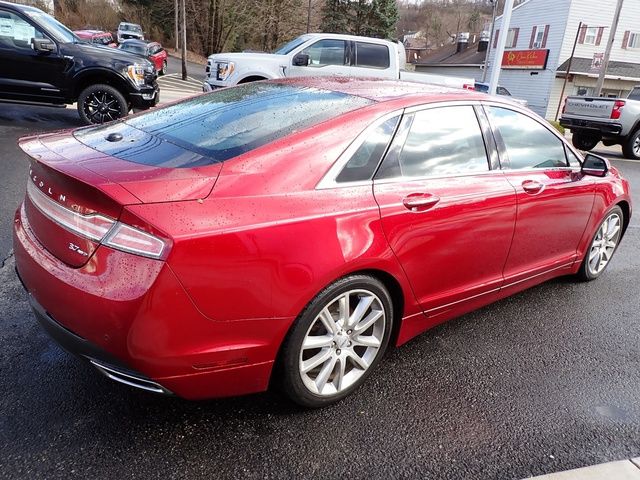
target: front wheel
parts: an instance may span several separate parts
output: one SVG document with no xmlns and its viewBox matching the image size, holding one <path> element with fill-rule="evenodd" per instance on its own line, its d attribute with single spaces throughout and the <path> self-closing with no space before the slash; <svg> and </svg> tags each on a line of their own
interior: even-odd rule
<svg viewBox="0 0 640 480">
<path fill-rule="evenodd" d="M 584 151 L 589 151 L 597 146 L 601 139 L 599 135 L 595 134 L 591 134 L 580 132 L 575 132 L 572 137 L 572 144 L 578 149 Z"/>
<path fill-rule="evenodd" d="M 126 115 L 129 111 L 129 107 L 126 99 L 119 91 L 110 85 L 100 84 L 96 84 L 88 87 L 83 90 L 78 97 L 77 108 L 80 116 L 84 123 L 89 124 L 100 124 L 118 119 Z"/>
<path fill-rule="evenodd" d="M 623 222 L 623 213 L 621 208 L 616 206 L 608 213 L 600 224 L 592 241 L 588 249 L 578 274 L 582 280 L 589 281 L 596 279 L 604 272 L 617 248 L 622 234 Z"/>
<path fill-rule="evenodd" d="M 318 294 L 305 309 L 295 323 L 284 344 L 281 359 L 281 379 L 284 392 L 293 401 L 303 406 L 316 408 L 331 404 L 347 396 L 362 384 L 380 360 L 388 344 L 393 322 L 393 307 L 391 297 L 382 283 L 373 277 L 362 275 L 353 275 L 337 281 Z"/>
<path fill-rule="evenodd" d="M 626 158 L 634 160 L 640 160 L 640 129 L 638 129 L 627 138 L 622 145 L 623 154 Z"/>
</svg>

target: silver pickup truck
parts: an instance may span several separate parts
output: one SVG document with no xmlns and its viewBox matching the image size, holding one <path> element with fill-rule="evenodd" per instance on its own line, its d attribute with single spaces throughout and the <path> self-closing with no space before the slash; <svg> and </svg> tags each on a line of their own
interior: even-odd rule
<svg viewBox="0 0 640 480">
<path fill-rule="evenodd" d="M 636 86 L 630 93 L 626 99 L 597 97 L 585 97 L 571 96 L 566 99 L 560 124 L 572 131 L 572 142 L 576 148 L 587 151 L 592 149 L 601 141 L 608 146 L 618 144 L 622 146 L 623 153 L 626 158 L 640 160 L 640 86 Z"/>
</svg>

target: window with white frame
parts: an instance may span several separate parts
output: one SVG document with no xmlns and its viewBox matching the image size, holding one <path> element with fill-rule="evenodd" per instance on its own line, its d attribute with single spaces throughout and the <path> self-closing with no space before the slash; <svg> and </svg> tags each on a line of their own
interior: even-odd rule
<svg viewBox="0 0 640 480">
<path fill-rule="evenodd" d="M 640 33 L 630 33 L 627 48 L 631 48 L 640 49 Z"/>
<path fill-rule="evenodd" d="M 536 31 L 534 38 L 533 48 L 538 49 L 542 48 L 543 46 L 546 25 L 539 25 L 535 27 Z"/>
<path fill-rule="evenodd" d="M 597 44 L 596 43 L 598 32 L 598 27 L 587 27 L 586 30 L 584 40 L 584 44 L 593 45 Z"/>
<path fill-rule="evenodd" d="M 519 28 L 511 28 L 513 29 L 509 29 L 507 37 L 506 42 L 505 48 L 516 48 L 519 30 Z"/>
</svg>

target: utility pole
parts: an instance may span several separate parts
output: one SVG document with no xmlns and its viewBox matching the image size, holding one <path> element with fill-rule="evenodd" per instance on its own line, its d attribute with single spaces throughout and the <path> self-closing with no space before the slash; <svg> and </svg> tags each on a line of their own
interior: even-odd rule
<svg viewBox="0 0 640 480">
<path fill-rule="evenodd" d="M 182 80 L 187 80 L 186 52 L 186 5 L 185 7 L 186 0 L 181 0 L 182 29 L 182 43 L 181 47 L 182 51 Z"/>
<path fill-rule="evenodd" d="M 489 42 L 487 46 L 487 50 L 485 56 L 484 66 L 482 78 L 482 83 L 485 83 L 486 81 L 489 60 L 495 27 L 495 22 L 498 4 L 498 0 L 491 0 L 493 5 L 491 26 L 490 33 Z"/>
<path fill-rule="evenodd" d="M 174 0 L 175 25 L 175 51 L 177 54 L 179 47 L 179 5 L 178 0 Z"/>
<path fill-rule="evenodd" d="M 502 63 L 502 59 L 504 52 L 508 35 L 514 0 L 505 0 L 505 4 L 502 18 L 501 31 L 498 40 L 498 44 L 495 52 L 493 65 L 492 66 L 489 89 L 489 94 L 494 95 L 496 94 L 498 82 L 501 70 Z"/>
<path fill-rule="evenodd" d="M 595 96 L 598 97 L 601 95 L 604 82 L 614 41 L 621 13 L 622 6 L 624 0 L 618 0 L 610 32 L 609 38 L 607 44 L 601 69 L 599 75 L 595 90 Z"/>
<path fill-rule="evenodd" d="M 310 31 L 311 10 L 311 6 L 312 0 L 309 0 L 308 3 L 308 7 L 307 24 L 306 33 L 309 33 Z"/>
</svg>

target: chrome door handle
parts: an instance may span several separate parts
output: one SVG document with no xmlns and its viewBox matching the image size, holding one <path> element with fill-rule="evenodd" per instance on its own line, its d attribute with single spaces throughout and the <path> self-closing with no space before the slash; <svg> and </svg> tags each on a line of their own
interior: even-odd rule
<svg viewBox="0 0 640 480">
<path fill-rule="evenodd" d="M 544 184 L 534 180 L 526 180 L 522 182 L 522 187 L 525 192 L 531 194 L 536 194 L 540 193 L 544 190 L 545 186 Z"/>
<path fill-rule="evenodd" d="M 437 204 L 441 200 L 438 196 L 429 194 L 421 193 L 415 193 L 407 196 L 403 199 L 403 205 L 409 210 L 413 212 L 418 212 L 425 211 L 431 208 Z"/>
</svg>

